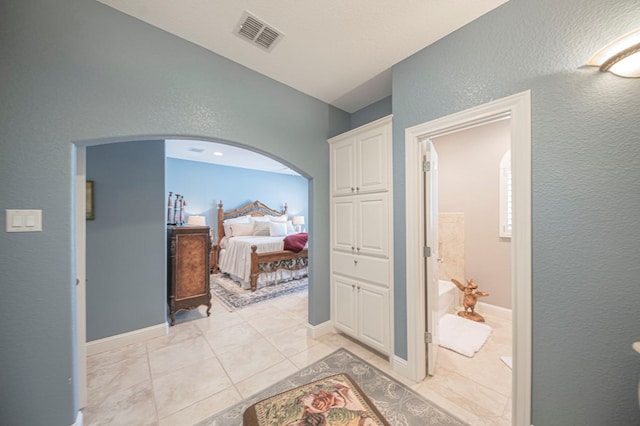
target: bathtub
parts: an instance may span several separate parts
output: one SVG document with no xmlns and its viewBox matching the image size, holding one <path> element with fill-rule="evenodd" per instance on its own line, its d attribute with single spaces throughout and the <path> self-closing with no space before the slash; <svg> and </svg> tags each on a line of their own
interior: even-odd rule
<svg viewBox="0 0 640 426">
<path fill-rule="evenodd" d="M 439 314 L 441 318 L 444 314 L 452 312 L 454 308 L 456 297 L 456 292 L 460 290 L 450 281 L 443 280 L 439 280 Z"/>
</svg>

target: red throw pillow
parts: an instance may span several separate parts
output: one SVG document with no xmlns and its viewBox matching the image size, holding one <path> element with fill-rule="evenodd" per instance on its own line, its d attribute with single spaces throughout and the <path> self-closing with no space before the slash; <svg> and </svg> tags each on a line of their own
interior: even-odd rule
<svg viewBox="0 0 640 426">
<path fill-rule="evenodd" d="M 299 233 L 290 235 L 284 238 L 284 250 L 289 250 L 295 252 L 300 252 L 305 246 L 308 240 L 308 233 Z"/>
</svg>

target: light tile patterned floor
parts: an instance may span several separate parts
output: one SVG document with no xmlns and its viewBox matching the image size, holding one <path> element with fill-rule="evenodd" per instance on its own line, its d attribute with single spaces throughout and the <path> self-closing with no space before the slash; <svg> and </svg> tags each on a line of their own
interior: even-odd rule
<svg viewBox="0 0 640 426">
<path fill-rule="evenodd" d="M 499 358 L 511 355 L 511 322 L 485 315 L 487 322 L 494 330 L 486 345 L 471 359 L 445 349 L 440 349 L 436 374 L 419 383 L 409 383 L 392 372 L 386 360 L 341 334 L 330 334 L 315 340 L 306 336 L 307 308 L 306 292 L 259 304 L 231 313 L 214 300 L 211 316 L 205 317 L 204 309 L 180 315 L 177 324 L 169 329 L 169 335 L 119 349 L 88 357 L 88 405 L 83 411 L 85 425 L 191 425 L 247 397 L 342 347 L 347 349 L 410 386 L 424 396 L 472 425 L 493 425 L 506 426 L 511 424 L 511 371 Z"/>
</svg>

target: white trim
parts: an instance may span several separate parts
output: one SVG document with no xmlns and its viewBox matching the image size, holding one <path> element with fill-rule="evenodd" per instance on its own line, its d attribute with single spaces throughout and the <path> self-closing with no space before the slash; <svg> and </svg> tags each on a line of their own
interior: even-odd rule
<svg viewBox="0 0 640 426">
<path fill-rule="evenodd" d="M 381 125 L 385 125 L 392 121 L 393 115 L 394 114 L 390 114 L 381 118 L 365 124 L 330 138 L 326 141 L 330 144 L 337 140 L 341 140 L 353 135 L 358 134 L 363 131 L 370 128 L 374 128 Z"/>
<path fill-rule="evenodd" d="M 401 358 L 396 355 L 390 356 L 391 369 L 403 377 L 411 377 L 409 366 L 407 361 Z"/>
<path fill-rule="evenodd" d="M 77 414 L 75 422 L 70 426 L 83 426 L 83 415 L 82 411 L 78 411 Z"/>
<path fill-rule="evenodd" d="M 95 354 L 123 347 L 132 344 L 144 342 L 150 339 L 167 335 L 168 333 L 168 325 L 166 322 L 160 324 L 109 337 L 88 342 L 86 346 L 87 350 L 87 355 L 95 355 Z"/>
<path fill-rule="evenodd" d="M 307 336 L 311 338 L 316 339 L 320 337 L 328 334 L 335 333 L 336 331 L 333 326 L 333 322 L 330 320 L 314 326 L 308 323 L 307 326 Z"/>
<path fill-rule="evenodd" d="M 477 306 L 477 311 L 483 315 L 493 316 L 494 317 L 507 320 L 512 320 L 512 310 L 510 309 L 494 305 L 483 302 L 478 302 L 476 306 Z M 464 308 L 460 308 L 461 311 Z"/>
<path fill-rule="evenodd" d="M 415 284 L 424 282 L 422 248 L 424 244 L 424 233 L 418 231 L 423 221 L 422 202 L 424 190 L 421 177 L 420 157 L 421 141 L 430 137 L 440 136 L 484 124 L 499 119 L 510 118 L 511 132 L 511 160 L 514 183 L 513 194 L 512 278 L 513 334 L 513 352 L 514 366 L 512 380 L 513 394 L 512 425 L 531 425 L 531 297 L 532 293 L 531 252 L 531 129 L 530 90 L 511 96 L 409 128 L 405 130 L 406 251 L 407 318 L 425 318 L 425 307 L 424 286 Z M 420 382 L 426 375 L 426 350 L 423 337 L 425 330 L 424 321 L 407 321 L 408 366 L 409 378 Z"/>
</svg>

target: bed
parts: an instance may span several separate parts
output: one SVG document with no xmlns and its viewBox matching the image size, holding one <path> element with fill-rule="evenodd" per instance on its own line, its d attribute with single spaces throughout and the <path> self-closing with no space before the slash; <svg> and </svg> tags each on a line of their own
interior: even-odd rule
<svg viewBox="0 0 640 426">
<path fill-rule="evenodd" d="M 271 208 L 259 201 L 252 202 L 230 211 L 224 212 L 222 200 L 218 205 L 218 225 L 217 229 L 218 243 L 213 245 L 213 254 L 216 272 L 227 274 L 243 288 L 253 291 L 265 286 L 306 276 L 308 267 L 308 250 L 306 246 L 307 233 L 295 233 L 288 215 L 287 204 L 281 212 Z M 305 243 L 303 248 L 301 242 Z"/>
</svg>

